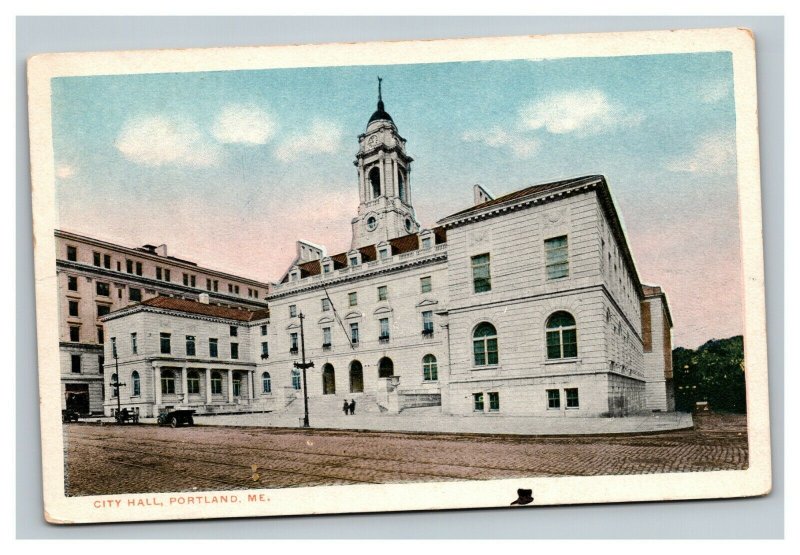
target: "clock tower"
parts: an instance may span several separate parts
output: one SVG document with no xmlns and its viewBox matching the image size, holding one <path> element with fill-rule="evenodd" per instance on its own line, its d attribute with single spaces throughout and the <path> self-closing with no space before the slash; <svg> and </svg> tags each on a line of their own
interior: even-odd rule
<svg viewBox="0 0 800 555">
<path fill-rule="evenodd" d="M 413 160 L 405 151 L 406 140 L 400 136 L 392 118 L 385 110 L 381 89 L 382 78 L 378 77 L 378 107 L 369 119 L 365 133 L 359 136 L 359 148 L 354 164 L 358 169 L 360 203 L 357 216 L 352 221 L 353 238 L 351 248 L 355 249 L 417 232 L 420 227 L 411 204 L 410 183 L 410 165 Z"/>
</svg>

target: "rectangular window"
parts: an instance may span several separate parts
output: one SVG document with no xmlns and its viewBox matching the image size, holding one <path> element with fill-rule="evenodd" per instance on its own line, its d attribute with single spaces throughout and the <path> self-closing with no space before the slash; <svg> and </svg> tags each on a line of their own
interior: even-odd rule
<svg viewBox="0 0 800 555">
<path fill-rule="evenodd" d="M 78 301 L 75 301 L 71 300 L 69 301 L 68 302 L 68 312 L 69 316 L 75 317 L 79 317 L 79 313 L 78 309 L 79 305 Z"/>
<path fill-rule="evenodd" d="M 96 282 L 96 294 L 102 296 L 108 297 L 110 294 L 110 287 L 108 283 L 100 282 Z"/>
<path fill-rule="evenodd" d="M 109 314 L 110 310 L 110 306 L 108 305 L 102 304 L 98 304 L 97 307 L 97 316 L 98 318 L 106 315 Z"/>
<path fill-rule="evenodd" d="M 298 333 L 294 332 L 293 331 L 290 335 L 290 353 L 296 353 L 298 350 Z"/>
<path fill-rule="evenodd" d="M 331 328 L 329 327 L 325 327 L 322 329 L 323 333 L 323 347 L 330 346 L 331 344 Z"/>
<path fill-rule="evenodd" d="M 71 357 L 71 371 L 74 373 L 81 373 L 81 356 L 77 354 L 73 354 Z"/>
<path fill-rule="evenodd" d="M 73 246 L 67 246 L 67 260 L 69 261 L 73 261 L 73 262 L 77 261 L 77 248 Z"/>
<path fill-rule="evenodd" d="M 103 267 L 107 269 L 111 269 L 111 256 L 107 254 L 103 256 Z"/>
<path fill-rule="evenodd" d="M 238 359 L 239 357 L 239 344 L 237 343 L 232 343 L 230 344 L 231 354 L 231 359 Z"/>
<path fill-rule="evenodd" d="M 379 258 L 382 260 L 388 259 L 389 255 L 388 253 L 388 249 L 387 249 L 383 248 L 385 249 L 380 249 L 379 254 Z"/>
<path fill-rule="evenodd" d="M 422 311 L 423 331 L 423 335 L 433 335 L 434 328 L 433 321 L 433 311 Z"/>
<path fill-rule="evenodd" d="M 229 293 L 233 293 L 233 285 L 229 283 L 228 286 L 228 291 Z"/>
<path fill-rule="evenodd" d="M 323 267 L 323 273 L 329 273 L 330 271 L 330 264 L 324 264 Z"/>
<path fill-rule="evenodd" d="M 171 334 L 162 332 L 160 335 L 160 352 L 163 354 L 171 354 Z"/>
<path fill-rule="evenodd" d="M 104 356 L 99 354 L 98 359 L 98 372 L 101 374 L 105 373 L 104 372 Z"/>
<path fill-rule="evenodd" d="M 195 356 L 196 352 L 195 345 L 195 336 L 187 335 L 186 338 L 186 356 Z"/>
<path fill-rule="evenodd" d="M 164 278 L 167 282 L 171 281 L 170 272 L 170 270 L 168 269 L 164 269 Z"/>
<path fill-rule="evenodd" d="M 560 397 L 560 390 L 556 389 L 547 389 L 547 397 L 548 403 L 547 408 L 550 410 L 556 410 L 560 409 L 561 404 Z"/>
<path fill-rule="evenodd" d="M 261 355 L 262 359 L 268 358 L 269 355 L 268 342 L 262 342 L 261 345 Z"/>
<path fill-rule="evenodd" d="M 104 329 L 102 326 L 98 326 L 97 329 L 97 338 L 98 344 L 103 344 L 104 342 Z"/>
<path fill-rule="evenodd" d="M 349 305 L 350 307 L 357 306 L 357 294 L 356 292 L 352 292 L 348 294 L 348 299 Z"/>
<path fill-rule="evenodd" d="M 122 299 L 123 295 L 123 288 L 121 287 L 119 288 L 118 289 L 118 298 L 121 299 Z"/>
<path fill-rule="evenodd" d="M 215 338 L 210 338 L 209 341 L 209 356 L 212 358 L 217 358 L 218 356 L 218 340 Z"/>
<path fill-rule="evenodd" d="M 192 394 L 200 394 L 200 382 L 199 375 L 194 372 L 190 372 L 187 376 L 187 393 Z"/>
<path fill-rule="evenodd" d="M 142 294 L 141 289 L 137 288 L 129 288 L 129 297 L 130 301 L 139 302 L 142 300 Z"/>
<path fill-rule="evenodd" d="M 101 267 L 101 254 L 98 252 L 93 252 L 93 265 L 97 267 Z"/>
<path fill-rule="evenodd" d="M 136 262 L 136 275 L 141 276 L 143 275 L 142 263 L 140 262 Z"/>
<path fill-rule="evenodd" d="M 68 290 L 73 291 L 78 291 L 78 281 L 76 276 L 68 276 Z"/>
<path fill-rule="evenodd" d="M 429 249 L 431 246 L 431 238 L 427 237 L 422 239 L 421 243 L 421 247 L 424 251 L 424 249 Z"/>
<path fill-rule="evenodd" d="M 195 286 L 196 288 L 196 276 L 194 275 L 190 275 L 190 286 L 194 288 Z"/>
<path fill-rule="evenodd" d="M 70 337 L 70 341 L 75 342 L 79 342 L 80 338 L 80 327 L 78 326 L 71 326 L 69 327 Z"/>
<path fill-rule="evenodd" d="M 137 332 L 136 334 L 135 332 L 130 334 L 131 344 L 131 351 L 133 355 L 138 354 L 138 353 Z"/>
<path fill-rule="evenodd" d="M 131 260 L 126 260 L 126 272 L 130 274 L 133 273 L 133 261 Z"/>
<path fill-rule="evenodd" d="M 230 336 L 234 337 L 238 336 L 238 327 L 236 326 L 230 326 Z"/>
<path fill-rule="evenodd" d="M 390 319 L 386 318 L 379 319 L 380 333 L 380 340 L 388 340 L 390 335 L 389 326 L 389 320 Z"/>
<path fill-rule="evenodd" d="M 358 323 L 351 323 L 350 325 L 351 341 L 352 344 L 358 344 L 359 342 L 359 328 Z"/>
<path fill-rule="evenodd" d="M 475 293 L 490 291 L 491 287 L 490 262 L 490 255 L 487 253 L 472 257 L 472 270 L 474 290 Z"/>
<path fill-rule="evenodd" d="M 190 285 L 189 284 L 189 276 L 187 273 L 183 273 L 183 284 L 186 286 Z"/>
<path fill-rule="evenodd" d="M 475 411 L 484 412 L 484 398 L 483 393 L 474 393 L 473 396 L 473 410 Z"/>
<path fill-rule="evenodd" d="M 430 276 L 420 278 L 420 287 L 421 293 L 427 293 L 432 291 L 432 281 Z"/>
<path fill-rule="evenodd" d="M 499 393 L 497 392 L 488 392 L 489 402 L 489 411 L 495 411 L 495 412 L 500 410 L 500 406 Z"/>
<path fill-rule="evenodd" d="M 330 311 L 331 307 L 330 301 L 328 298 L 324 298 L 321 301 L 322 312 Z"/>
<path fill-rule="evenodd" d="M 289 313 L 290 317 L 296 317 L 297 315 L 297 309 L 296 305 L 289 305 Z"/>
<path fill-rule="evenodd" d="M 118 356 L 117 348 L 116 337 L 112 337 L 111 339 L 112 355 L 113 358 L 117 358 Z"/>
<path fill-rule="evenodd" d="M 377 289 L 378 295 L 378 299 L 379 301 L 383 301 L 387 300 L 388 296 L 388 291 L 387 286 L 379 286 Z"/>
<path fill-rule="evenodd" d="M 162 268 L 157 266 L 155 269 L 156 273 L 156 279 L 161 280 L 163 279 L 163 273 Z"/>
<path fill-rule="evenodd" d="M 566 409 L 575 409 L 579 408 L 579 401 L 578 388 L 569 388 L 565 389 L 566 403 Z"/>
<path fill-rule="evenodd" d="M 212 289 L 212 283 L 210 279 L 206 279 L 206 289 L 209 291 L 213 290 Z"/>
<path fill-rule="evenodd" d="M 359 266 L 358 257 L 353 256 L 355 257 L 350 257 L 350 266 L 352 267 Z"/>
<path fill-rule="evenodd" d="M 237 295 L 239 295 L 240 291 L 240 289 L 239 285 L 235 285 L 234 288 L 234 293 Z"/>
<path fill-rule="evenodd" d="M 569 275 L 568 254 L 568 241 L 567 236 L 562 236 L 545 240 L 546 266 L 547 279 L 555 279 L 565 277 Z"/>
<path fill-rule="evenodd" d="M 268 327 L 265 323 L 264 325 L 261 325 L 261 335 L 263 336 L 267 336 L 268 334 Z"/>
<path fill-rule="evenodd" d="M 117 272 L 120 272 L 121 270 L 121 265 L 120 261 L 117 261 L 116 265 L 117 267 Z"/>
</svg>

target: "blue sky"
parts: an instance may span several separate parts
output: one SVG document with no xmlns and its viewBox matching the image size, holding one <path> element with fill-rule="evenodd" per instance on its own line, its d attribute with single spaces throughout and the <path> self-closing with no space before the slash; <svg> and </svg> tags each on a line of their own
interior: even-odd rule
<svg viewBox="0 0 800 555">
<path fill-rule="evenodd" d="M 58 78 L 53 81 L 53 126 L 59 227 L 130 245 L 168 243 L 170 253 L 205 265 L 267 281 L 278 279 L 292 259 L 295 239 L 302 238 L 326 245 L 332 253 L 347 249 L 358 200 L 354 159 L 358 138 L 376 104 L 376 75 L 382 75 L 385 104 L 415 160 L 411 175 L 411 195 L 420 222 L 425 226 L 471 203 L 473 183 L 480 183 L 497 196 L 535 183 L 588 174 L 605 174 L 622 215 L 643 282 L 663 285 L 671 299 L 677 345 L 695 346 L 711 338 L 742 333 L 741 272 L 736 191 L 735 122 L 730 53 L 721 53 L 294 69 Z"/>
</svg>

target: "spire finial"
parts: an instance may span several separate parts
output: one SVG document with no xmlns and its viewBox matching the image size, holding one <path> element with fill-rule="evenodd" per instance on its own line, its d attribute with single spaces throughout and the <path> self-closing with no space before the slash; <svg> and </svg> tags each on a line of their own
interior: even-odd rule
<svg viewBox="0 0 800 555">
<path fill-rule="evenodd" d="M 384 104 L 382 100 L 382 78 L 379 76 L 377 77 L 378 81 L 378 110 L 383 111 L 384 109 Z"/>
</svg>

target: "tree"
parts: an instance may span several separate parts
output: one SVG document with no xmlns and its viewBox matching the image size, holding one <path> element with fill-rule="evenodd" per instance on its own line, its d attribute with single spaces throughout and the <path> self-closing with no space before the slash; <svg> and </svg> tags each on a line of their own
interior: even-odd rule
<svg viewBox="0 0 800 555">
<path fill-rule="evenodd" d="M 677 410 L 692 411 L 697 401 L 707 401 L 713 411 L 746 413 L 744 356 L 742 336 L 735 336 L 727 339 L 709 341 L 695 350 L 679 347 L 673 350 L 673 370 L 676 405 Z"/>
</svg>

